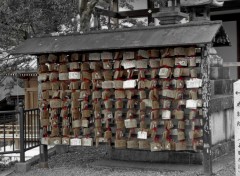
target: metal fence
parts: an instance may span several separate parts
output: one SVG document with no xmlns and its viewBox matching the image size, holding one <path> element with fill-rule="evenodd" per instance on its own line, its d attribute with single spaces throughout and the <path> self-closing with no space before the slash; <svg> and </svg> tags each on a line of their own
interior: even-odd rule
<svg viewBox="0 0 240 176">
<path fill-rule="evenodd" d="M 0 154 L 20 153 L 20 162 L 24 162 L 25 160 L 25 152 L 29 150 L 39 146 L 40 144 L 40 134 L 39 109 L 24 110 L 22 106 L 20 106 L 18 111 L 0 111 Z"/>
</svg>

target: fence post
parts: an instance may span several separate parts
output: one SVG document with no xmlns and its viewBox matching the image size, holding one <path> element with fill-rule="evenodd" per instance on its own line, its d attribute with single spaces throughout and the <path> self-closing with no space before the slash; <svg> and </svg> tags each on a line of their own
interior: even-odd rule
<svg viewBox="0 0 240 176">
<path fill-rule="evenodd" d="M 48 152 L 47 145 L 44 145 L 40 144 L 40 160 L 39 167 L 42 168 L 48 168 Z"/>
<path fill-rule="evenodd" d="M 25 162 L 25 155 L 24 140 L 24 114 L 23 103 L 19 103 L 19 109 L 20 121 L 19 119 L 20 127 L 20 162 Z"/>
</svg>

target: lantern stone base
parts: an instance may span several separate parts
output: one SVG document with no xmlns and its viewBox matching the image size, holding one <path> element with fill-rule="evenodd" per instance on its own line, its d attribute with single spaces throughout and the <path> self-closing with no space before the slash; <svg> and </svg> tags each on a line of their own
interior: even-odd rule
<svg viewBox="0 0 240 176">
<path fill-rule="evenodd" d="M 177 11 L 162 11 L 164 12 L 160 12 L 153 14 L 153 17 L 158 18 L 156 19 L 160 20 L 160 24 L 163 25 L 175 24 L 179 24 L 182 19 L 184 18 L 188 18 L 188 15 L 184 13 Z"/>
</svg>

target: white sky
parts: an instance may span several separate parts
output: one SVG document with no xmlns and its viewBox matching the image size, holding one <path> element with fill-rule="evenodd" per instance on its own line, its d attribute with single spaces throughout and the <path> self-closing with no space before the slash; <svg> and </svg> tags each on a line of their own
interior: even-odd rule
<svg viewBox="0 0 240 176">
<path fill-rule="evenodd" d="M 145 0 L 136 0 L 132 3 L 129 4 L 134 5 L 134 10 L 145 9 L 147 9 L 147 1 Z M 120 8 L 119 6 L 119 11 L 129 11 L 129 9 L 125 8 Z"/>
</svg>

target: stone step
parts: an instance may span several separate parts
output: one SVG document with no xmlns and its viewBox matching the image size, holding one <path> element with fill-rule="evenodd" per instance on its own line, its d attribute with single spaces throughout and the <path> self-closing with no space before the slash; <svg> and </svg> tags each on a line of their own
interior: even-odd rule
<svg viewBox="0 0 240 176">
<path fill-rule="evenodd" d="M 210 80 L 211 88 L 211 96 L 218 95 L 232 95 L 233 93 L 233 84 L 235 81 L 236 80 L 224 79 L 219 79 L 217 80 Z"/>
<path fill-rule="evenodd" d="M 229 67 L 211 67 L 210 70 L 210 78 L 211 80 L 224 79 L 230 79 L 230 71 Z"/>
</svg>

